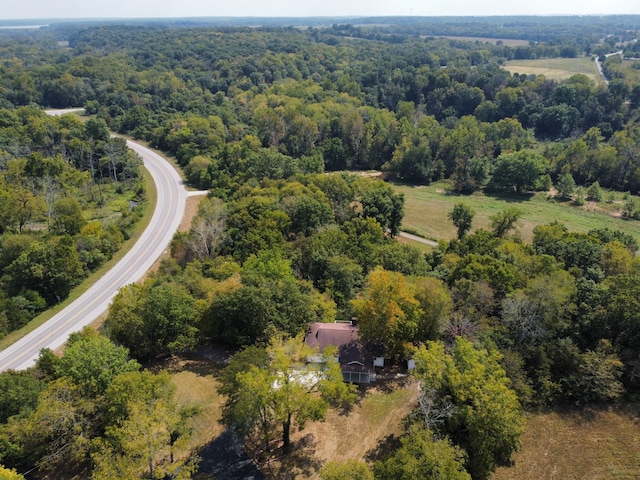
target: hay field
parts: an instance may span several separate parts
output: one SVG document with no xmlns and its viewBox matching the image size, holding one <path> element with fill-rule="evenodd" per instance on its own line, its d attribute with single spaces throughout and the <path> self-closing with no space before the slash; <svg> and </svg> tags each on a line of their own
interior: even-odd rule
<svg viewBox="0 0 640 480">
<path fill-rule="evenodd" d="M 584 74 L 595 82 L 599 83 L 603 82 L 596 65 L 594 61 L 587 57 L 580 57 L 576 58 L 553 58 L 530 60 L 511 60 L 502 67 L 511 73 L 543 75 L 548 79 L 557 80 L 565 80 L 576 74 Z"/>
</svg>

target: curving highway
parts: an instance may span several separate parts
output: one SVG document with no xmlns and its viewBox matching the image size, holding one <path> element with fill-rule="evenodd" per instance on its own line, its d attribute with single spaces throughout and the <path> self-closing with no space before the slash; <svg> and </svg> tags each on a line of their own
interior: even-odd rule
<svg viewBox="0 0 640 480">
<path fill-rule="evenodd" d="M 21 370 L 33 366 L 41 349 L 46 347 L 56 350 L 64 344 L 71 333 L 78 331 L 98 318 L 106 312 L 111 301 L 121 287 L 140 280 L 168 246 L 182 219 L 186 206 L 187 192 L 180 177 L 171 164 L 158 154 L 143 146 L 131 141 L 127 141 L 128 146 L 142 158 L 156 185 L 157 191 L 157 203 L 150 223 L 136 243 L 122 260 L 75 301 L 48 321 L 0 353 L 0 372 L 10 369 Z"/>
</svg>

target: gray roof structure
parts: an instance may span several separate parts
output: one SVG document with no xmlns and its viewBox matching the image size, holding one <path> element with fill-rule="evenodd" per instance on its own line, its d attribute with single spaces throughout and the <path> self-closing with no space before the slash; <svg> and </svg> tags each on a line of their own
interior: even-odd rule
<svg viewBox="0 0 640 480">
<path fill-rule="evenodd" d="M 318 322 L 310 324 L 304 341 L 312 348 L 318 348 L 321 354 L 327 346 L 335 346 L 338 350 L 338 360 L 341 366 L 343 373 L 364 373 L 374 375 L 374 370 L 373 366 L 374 354 L 361 342 L 359 332 L 358 326 L 351 323 L 321 323 Z"/>
</svg>

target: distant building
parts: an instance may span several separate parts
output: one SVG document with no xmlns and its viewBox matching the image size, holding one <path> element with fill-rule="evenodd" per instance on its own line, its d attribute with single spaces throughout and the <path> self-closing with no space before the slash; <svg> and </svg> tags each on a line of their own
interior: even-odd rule
<svg viewBox="0 0 640 480">
<path fill-rule="evenodd" d="M 305 342 L 312 348 L 317 348 L 321 354 L 327 346 L 335 346 L 338 350 L 338 356 L 337 360 L 340 364 L 344 381 L 352 383 L 370 383 L 376 381 L 376 374 L 375 367 L 384 367 L 384 359 L 379 353 L 363 344 L 360 339 L 358 326 L 350 322 L 339 322 L 335 323 L 311 323 L 305 337 Z M 316 359 L 311 358 L 312 362 Z"/>
</svg>

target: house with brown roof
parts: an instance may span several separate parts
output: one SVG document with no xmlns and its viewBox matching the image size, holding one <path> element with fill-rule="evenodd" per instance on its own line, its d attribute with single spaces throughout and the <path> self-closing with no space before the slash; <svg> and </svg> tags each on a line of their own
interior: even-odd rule
<svg viewBox="0 0 640 480">
<path fill-rule="evenodd" d="M 321 354 L 327 346 L 335 346 L 338 350 L 338 356 L 337 360 L 340 364 L 344 381 L 352 383 L 370 383 L 376 381 L 376 372 L 375 368 L 384 366 L 384 359 L 373 350 L 362 343 L 360 339 L 358 326 L 351 322 L 321 323 L 311 323 L 305 337 L 305 342 L 312 348 L 317 348 Z"/>
</svg>

